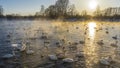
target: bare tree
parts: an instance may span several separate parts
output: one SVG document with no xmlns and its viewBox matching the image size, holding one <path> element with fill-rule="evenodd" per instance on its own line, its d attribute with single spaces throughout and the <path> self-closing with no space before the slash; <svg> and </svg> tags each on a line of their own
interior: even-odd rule
<svg viewBox="0 0 120 68">
<path fill-rule="evenodd" d="M 4 15 L 3 14 L 3 8 L 4 7 L 0 6 L 0 16 Z"/>
<path fill-rule="evenodd" d="M 69 16 L 73 16 L 77 15 L 77 12 L 74 4 L 70 5 L 69 4 L 69 0 L 57 0 L 55 4 L 56 5 L 50 5 L 45 11 L 45 15 L 51 17 L 62 17 Z"/>
<path fill-rule="evenodd" d="M 67 13 L 67 9 L 69 2 L 69 0 L 57 0 L 55 6 L 57 7 L 57 11 L 58 13 L 56 14 L 61 15 L 65 15 Z"/>
<path fill-rule="evenodd" d="M 43 16 L 44 16 L 45 9 L 44 5 L 41 5 L 40 15 Z"/>
<path fill-rule="evenodd" d="M 85 10 L 84 9 L 81 13 L 82 16 L 86 16 L 87 15 L 87 11 Z"/>
<path fill-rule="evenodd" d="M 70 4 L 67 10 L 67 14 L 71 16 L 73 16 L 77 15 L 77 12 L 74 4 L 71 5 Z"/>
<path fill-rule="evenodd" d="M 35 16 L 44 16 L 45 12 L 45 8 L 44 5 L 41 5 L 41 8 L 39 12 L 36 12 Z"/>
<path fill-rule="evenodd" d="M 97 6 L 96 11 L 94 13 L 95 16 L 100 16 L 101 14 L 100 6 Z"/>
<path fill-rule="evenodd" d="M 105 16 L 111 16 L 111 14 L 112 8 L 107 8 L 105 11 Z"/>
<path fill-rule="evenodd" d="M 58 12 L 57 13 L 56 6 L 54 5 L 52 5 L 48 7 L 45 11 L 46 16 L 53 17 L 55 17 L 56 16 Z"/>
</svg>

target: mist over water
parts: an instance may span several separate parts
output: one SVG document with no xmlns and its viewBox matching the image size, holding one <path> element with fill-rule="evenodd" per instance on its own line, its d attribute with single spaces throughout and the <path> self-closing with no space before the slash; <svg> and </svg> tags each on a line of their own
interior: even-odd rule
<svg viewBox="0 0 120 68">
<path fill-rule="evenodd" d="M 56 64 L 48 59 L 48 55 L 55 54 L 64 54 L 65 57 L 73 59 L 75 61 L 73 65 L 67 65 L 70 66 L 73 68 L 80 68 L 78 67 L 87 68 L 104 68 L 109 67 L 109 65 L 107 65 L 101 64 L 102 59 L 109 59 L 110 61 L 114 61 L 114 63 L 110 62 L 110 66 L 114 66 L 119 68 L 120 58 L 119 59 L 120 55 L 120 23 L 118 22 L 107 22 L 91 21 L 79 22 L 81 21 L 73 22 L 54 21 L 48 20 L 32 20 L 34 21 L 26 20 L 27 21 L 21 20 L 4 20 L 0 22 L 0 58 L 6 54 L 12 54 L 13 48 L 11 45 L 12 44 L 18 44 L 22 42 L 29 42 L 29 45 L 25 45 L 27 46 L 26 50 L 32 50 L 35 52 L 31 55 L 27 55 L 26 52 L 19 52 L 15 54 L 20 57 L 17 57 L 17 59 L 20 59 L 16 62 L 20 62 L 22 67 L 25 68 L 25 67 L 32 68 L 44 67 L 47 66 L 47 64 L 44 66 L 45 63 L 49 63 L 54 64 L 56 65 L 52 68 L 62 66 L 59 68 L 65 68 L 60 64 Z M 8 63 L 8 61 L 2 61 L 2 58 L 0 62 L 3 62 L 9 66 L 12 64 L 9 64 L 15 62 L 13 61 L 12 61 Z M 81 57 L 77 57 L 78 54 L 83 54 L 83 56 Z M 58 60 L 58 62 L 61 62 L 61 60 Z"/>
</svg>

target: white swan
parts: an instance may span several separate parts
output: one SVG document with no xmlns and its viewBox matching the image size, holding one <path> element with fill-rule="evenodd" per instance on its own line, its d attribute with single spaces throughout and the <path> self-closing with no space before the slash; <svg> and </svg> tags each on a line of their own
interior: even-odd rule
<svg viewBox="0 0 120 68">
<path fill-rule="evenodd" d="M 26 47 L 26 44 L 22 43 L 23 44 L 12 44 L 13 47 L 21 51 L 25 51 Z"/>
</svg>

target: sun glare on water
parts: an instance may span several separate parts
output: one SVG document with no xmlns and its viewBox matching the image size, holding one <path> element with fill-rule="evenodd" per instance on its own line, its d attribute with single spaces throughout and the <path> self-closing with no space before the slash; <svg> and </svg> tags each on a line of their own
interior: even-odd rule
<svg viewBox="0 0 120 68">
<path fill-rule="evenodd" d="M 84 49 L 85 58 L 86 60 L 85 59 L 86 64 L 86 68 L 93 68 L 93 67 L 97 62 L 98 64 L 98 56 L 97 51 L 97 47 L 94 42 L 95 41 L 96 29 L 97 25 L 96 22 L 89 22 L 87 25 L 88 29 L 87 33 L 88 31 L 88 35 L 86 35 L 86 39 L 87 37 Z M 89 38 L 89 39 L 88 40 L 88 38 Z"/>
<path fill-rule="evenodd" d="M 92 39 L 94 37 L 96 24 L 95 22 L 91 22 L 88 24 L 89 30 L 89 35 Z"/>
</svg>

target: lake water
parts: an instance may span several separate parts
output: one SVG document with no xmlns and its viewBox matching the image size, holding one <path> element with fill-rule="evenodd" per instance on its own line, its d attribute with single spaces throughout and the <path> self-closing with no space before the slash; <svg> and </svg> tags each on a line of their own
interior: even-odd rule
<svg viewBox="0 0 120 68">
<path fill-rule="evenodd" d="M 0 66 L 7 68 L 16 68 L 14 67 L 23 68 L 81 68 L 120 68 L 120 22 L 101 22 L 93 21 L 79 22 L 81 21 L 75 22 L 66 22 L 58 21 L 38 20 L 33 21 L 27 20 L 12 20 L 10 21 L 6 20 L 0 22 Z M 23 52 L 15 51 L 16 57 L 11 59 L 10 59 L 5 60 L 1 57 L 7 54 L 13 54 L 14 49 L 15 48 L 10 45 L 13 44 L 18 44 L 22 42 L 25 42 L 30 43 L 26 45 L 27 47 L 25 52 Z M 70 63 L 67 67 L 67 64 L 63 64 L 61 59 L 56 61 L 53 61 L 49 60 L 48 55 L 60 55 L 58 54 L 63 54 L 65 58 L 70 58 L 74 60 L 74 61 L 71 65 Z M 34 51 L 34 53 L 30 55 L 26 54 L 26 51 L 29 50 L 29 49 Z M 105 64 L 106 61 L 106 63 L 108 62 L 110 64 Z M 8 66 L 3 66 L 6 64 Z"/>
</svg>

